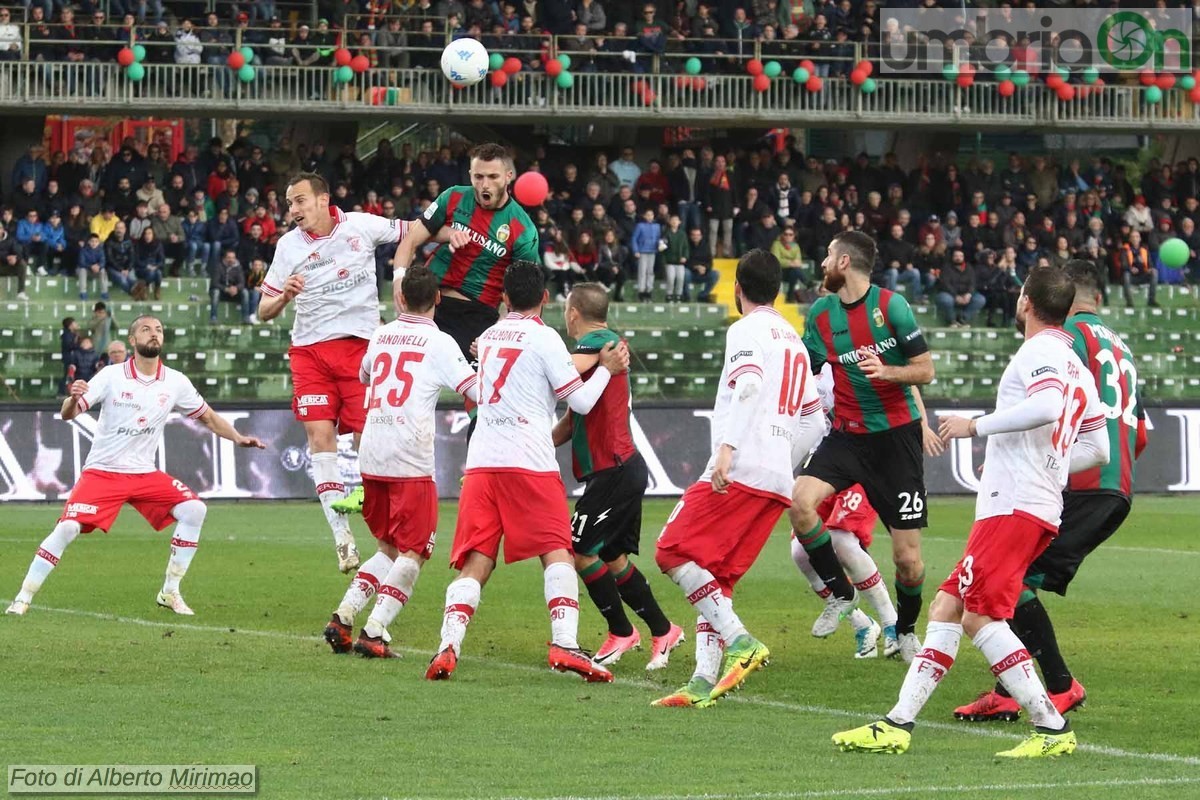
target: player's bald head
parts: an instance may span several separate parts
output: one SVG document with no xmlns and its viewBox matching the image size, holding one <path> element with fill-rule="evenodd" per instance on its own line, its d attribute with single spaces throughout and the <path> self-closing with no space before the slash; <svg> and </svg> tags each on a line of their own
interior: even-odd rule
<svg viewBox="0 0 1200 800">
<path fill-rule="evenodd" d="M 609 294 L 602 284 L 594 282 L 575 283 L 567 298 L 567 307 L 576 310 L 585 321 L 593 323 L 606 323 L 609 306 Z"/>
</svg>

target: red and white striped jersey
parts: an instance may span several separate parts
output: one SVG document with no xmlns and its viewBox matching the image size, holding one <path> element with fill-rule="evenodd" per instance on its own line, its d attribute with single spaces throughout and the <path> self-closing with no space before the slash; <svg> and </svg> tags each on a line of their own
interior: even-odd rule
<svg viewBox="0 0 1200 800">
<path fill-rule="evenodd" d="M 175 410 L 193 419 L 200 418 L 209 407 L 185 375 L 164 365 L 160 360 L 154 374 L 148 377 L 136 371 L 134 358 L 105 367 L 88 383 L 88 390 L 77 402 L 82 413 L 100 404 L 99 421 L 84 468 L 120 473 L 139 474 L 157 471 L 156 456 L 169 415 Z"/>
<path fill-rule="evenodd" d="M 1026 340 L 1015 354 L 1002 375 L 997 396 L 996 413 L 1012 408 L 1038 392 L 1050 392 L 1060 398 L 1061 411 L 1056 421 L 1030 430 L 993 434 L 988 437 L 976 508 L 976 520 L 1004 515 L 1021 514 L 1033 517 L 1055 530 L 1060 523 L 1063 504 L 1062 494 L 1067 485 L 1072 450 L 1080 433 L 1104 428 L 1106 421 L 1092 376 L 1072 348 L 1073 338 L 1060 328 L 1049 328 Z M 985 425 L 978 423 L 978 428 L 983 434 Z"/>
<path fill-rule="evenodd" d="M 465 469 L 514 469 L 537 473 L 559 473 L 552 437 L 556 405 L 582 386 L 583 382 L 562 339 L 537 316 L 525 316 L 512 313 L 480 335 L 478 342 L 480 397 L 476 428 L 469 445 Z"/>
<path fill-rule="evenodd" d="M 339 338 L 354 337 L 369 339 L 380 320 L 376 279 L 375 248 L 380 245 L 399 241 L 407 232 L 410 223 L 359 212 L 343 212 L 331 205 L 330 212 L 334 219 L 334 228 L 327 236 L 315 238 L 298 228 L 289 231 L 278 242 L 275 255 L 261 288 L 264 295 L 276 298 L 281 292 L 288 276 L 299 274 L 305 278 L 305 288 L 295 299 L 295 314 L 291 343 L 301 346 Z"/>
<path fill-rule="evenodd" d="M 359 375 L 368 388 L 366 395 L 366 419 L 359 451 L 359 467 L 364 476 L 376 478 L 433 477 L 436 407 L 442 386 L 460 393 L 471 393 L 476 382 L 476 375 L 452 337 L 438 329 L 431 319 L 402 313 L 397 320 L 374 330 Z"/>
</svg>

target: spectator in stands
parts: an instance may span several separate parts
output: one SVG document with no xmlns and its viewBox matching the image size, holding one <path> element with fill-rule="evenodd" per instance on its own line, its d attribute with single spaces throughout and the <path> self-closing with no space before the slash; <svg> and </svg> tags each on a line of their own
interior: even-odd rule
<svg viewBox="0 0 1200 800">
<path fill-rule="evenodd" d="M 141 239 L 141 235 L 144 230 L 151 227 L 152 221 L 149 215 L 149 206 L 143 201 L 139 201 L 136 205 L 134 214 L 132 218 L 128 220 L 127 224 L 130 239 L 136 242 Z"/>
<path fill-rule="evenodd" d="M 617 161 L 609 165 L 610 170 L 618 178 L 618 186 L 628 186 L 633 188 L 641 174 L 641 169 L 634 160 L 634 152 L 632 147 L 626 147 L 622 149 L 621 156 Z"/>
<path fill-rule="evenodd" d="M 64 269 L 69 256 L 69 248 L 61 214 L 57 208 L 50 211 L 49 219 L 42 226 L 43 248 L 43 264 L 39 266 L 39 275 L 56 274 Z"/>
<path fill-rule="evenodd" d="M 235 221 L 231 219 L 228 208 L 217 210 L 215 218 L 209 220 L 206 227 L 206 239 L 210 245 L 210 257 L 209 270 L 215 270 L 223 252 L 227 250 L 234 250 L 235 254 L 240 240 L 240 235 Z"/>
<path fill-rule="evenodd" d="M 154 300 L 159 300 L 161 296 L 161 286 L 165 264 L 165 255 L 162 243 L 155 238 L 153 227 L 147 226 L 137 242 L 135 249 L 136 274 L 140 282 L 144 282 Z"/>
<path fill-rule="evenodd" d="M 951 256 L 951 265 L 943 270 L 935 286 L 935 303 L 939 317 L 944 324 L 952 328 L 969 327 L 976 314 L 986 304 L 986 298 L 977 291 L 975 269 L 967 263 L 963 250 L 954 250 Z"/>
<path fill-rule="evenodd" d="M 251 323 L 250 295 L 246 285 L 246 274 L 238 260 L 237 253 L 232 249 L 225 249 L 213 275 L 210 288 L 210 324 L 218 321 L 217 310 L 219 302 L 236 302 L 240 308 L 243 323 Z"/>
<path fill-rule="evenodd" d="M 182 273 L 185 265 L 185 244 L 186 236 L 180 218 L 172 214 L 171 206 L 163 202 L 157 208 L 157 213 L 151 221 L 151 227 L 154 232 L 156 240 L 161 243 L 167 260 L 175 266 L 177 273 Z"/>
<path fill-rule="evenodd" d="M 776 222 L 775 214 L 764 205 L 760 204 L 761 211 L 759 220 L 750 225 L 746 241 L 746 249 L 760 249 L 769 251 L 780 234 L 780 229 Z"/>
<path fill-rule="evenodd" d="M 236 252 L 240 264 L 251 264 L 256 260 L 262 260 L 269 263 L 273 260 L 274 249 L 265 239 L 261 224 L 255 222 L 250 225 L 248 233 L 239 243 Z"/>
<path fill-rule="evenodd" d="M 594 279 L 614 290 L 614 299 L 619 302 L 623 300 L 623 288 L 631 267 L 631 251 L 621 243 L 614 229 L 606 229 L 603 234 L 597 255 L 597 264 Z"/>
<path fill-rule="evenodd" d="M 772 243 L 770 251 L 780 262 L 782 268 L 783 286 L 785 300 L 798 303 L 810 302 L 815 297 L 808 293 L 814 283 L 811 273 L 806 273 L 801 247 L 798 242 L 795 227 L 788 226 L 783 228 L 779 237 Z"/>
<path fill-rule="evenodd" d="M 763 215 L 771 212 L 769 208 L 761 201 L 757 187 L 751 186 L 745 191 L 741 206 L 735 210 L 734 227 L 736 254 L 732 253 L 728 256 L 740 255 L 754 246 L 750 244 L 750 237 L 755 225 L 761 221 Z"/>
<path fill-rule="evenodd" d="M 662 230 L 655 217 L 655 210 L 646 208 L 634 229 L 631 239 L 631 249 L 637 260 L 637 284 L 638 299 L 644 302 L 652 299 L 655 262 L 662 243 Z"/>
<path fill-rule="evenodd" d="M 91 381 L 94 377 L 97 370 L 100 354 L 95 350 L 93 341 L 89 336 L 85 335 L 79 338 L 77 347 L 72 351 L 70 363 L 68 369 L 73 369 L 72 376 L 75 380 Z"/>
<path fill-rule="evenodd" d="M 104 354 L 98 362 L 97 367 L 98 371 L 104 367 L 114 364 L 120 364 L 125 362 L 128 357 L 127 350 L 124 342 L 119 339 L 115 339 L 109 342 Z"/>
<path fill-rule="evenodd" d="M 192 207 L 187 210 L 185 218 L 181 222 L 184 240 L 184 260 L 183 269 L 189 277 L 197 274 L 202 270 L 206 270 L 210 259 L 211 244 L 207 239 L 207 223 L 201 220 L 196 208 Z"/>
<path fill-rule="evenodd" d="M 1012 247 L 1008 247 L 1003 260 L 998 260 L 993 253 L 977 271 L 977 282 L 979 291 L 985 296 L 986 320 L 987 326 L 1007 329 L 1013 324 L 1017 300 L 1021 290 L 1021 283 L 1016 277 L 1015 254 Z M 999 313 L 999 323 L 995 320 Z"/>
<path fill-rule="evenodd" d="M 680 302 L 684 296 L 686 265 L 690 257 L 690 250 L 687 234 L 684 230 L 679 215 L 671 214 L 668 218 L 666 230 L 662 234 L 666 246 L 661 253 L 665 270 L 666 284 L 666 302 Z"/>
<path fill-rule="evenodd" d="M 79 325 L 74 317 L 68 316 L 63 319 L 60 335 L 60 353 L 64 374 L 59 385 L 59 394 L 64 394 L 67 381 L 74 377 L 75 370 L 73 359 L 74 353 L 79 345 Z"/>
<path fill-rule="evenodd" d="M 26 292 L 27 266 L 21 254 L 21 250 L 16 240 L 4 227 L 0 225 L 0 277 L 15 277 L 17 281 L 17 293 L 16 298 L 20 300 L 29 300 Z"/>
<path fill-rule="evenodd" d="M 17 61 L 21 59 L 23 37 L 21 28 L 11 20 L 11 11 L 7 8 L 0 8 L 0 61 Z"/>
<path fill-rule="evenodd" d="M 1158 272 L 1151 261 L 1149 249 L 1143 244 L 1141 232 L 1133 229 L 1128 235 L 1127 241 L 1119 246 L 1116 252 L 1117 270 L 1121 277 L 1126 307 L 1134 307 L 1132 285 L 1148 285 L 1148 307 L 1158 307 L 1156 296 L 1158 277 Z"/>
<path fill-rule="evenodd" d="M 132 241 L 126 236 L 127 230 L 124 222 L 118 222 L 111 234 L 104 243 L 105 271 L 110 282 L 120 287 L 132 296 L 136 281 L 134 271 L 136 264 L 134 246 Z"/>
<path fill-rule="evenodd" d="M 256 313 L 261 297 L 261 287 L 265 279 L 268 267 L 267 262 L 261 259 L 257 259 L 251 263 L 250 268 L 246 275 L 246 288 L 248 295 L 248 306 L 250 313 L 249 322 L 257 325 L 258 319 Z"/>
<path fill-rule="evenodd" d="M 19 220 L 16 229 L 16 240 L 24 255 L 27 264 L 41 270 L 41 274 L 45 274 L 44 264 L 46 253 L 44 227 L 40 220 L 38 211 L 31 209 L 26 213 L 25 217 Z"/>
<path fill-rule="evenodd" d="M 543 255 L 543 262 L 547 286 L 553 285 L 558 288 L 554 299 L 559 302 L 564 301 L 577 277 L 583 274 L 582 269 L 571 260 L 571 254 L 567 245 L 563 240 L 562 232 L 554 227 L 551 240 L 545 247 Z"/>
<path fill-rule="evenodd" d="M 689 254 L 684 279 L 683 301 L 691 300 L 693 286 L 700 286 L 695 298 L 699 302 L 712 302 L 711 293 L 719 280 L 720 272 L 714 269 L 712 251 L 702 229 L 696 226 L 688 231 Z"/>
<path fill-rule="evenodd" d="M 635 191 L 641 194 L 644 190 L 648 190 L 647 200 L 656 206 L 664 202 L 669 195 L 670 191 L 669 181 L 663 171 L 661 162 L 653 158 L 649 163 L 647 171 L 640 174 L 635 183 Z"/>
<path fill-rule="evenodd" d="M 97 351 L 104 352 L 108 346 L 116 327 L 111 314 L 108 309 L 107 304 L 103 301 L 97 301 L 93 307 L 93 313 L 87 328 L 87 334 L 92 340 Z M 102 354 L 101 359 L 105 358 Z"/>
<path fill-rule="evenodd" d="M 118 217 L 122 219 L 129 219 L 136 211 L 138 202 L 128 177 L 122 177 L 117 180 L 115 191 L 106 195 L 106 199 L 110 200 Z"/>
<path fill-rule="evenodd" d="M 941 271 L 946 265 L 948 260 L 946 256 L 947 248 L 944 244 L 938 244 L 934 232 L 926 232 L 923 237 L 921 245 L 917 248 L 913 256 L 913 264 L 920 275 L 923 295 L 932 287 Z"/>
</svg>

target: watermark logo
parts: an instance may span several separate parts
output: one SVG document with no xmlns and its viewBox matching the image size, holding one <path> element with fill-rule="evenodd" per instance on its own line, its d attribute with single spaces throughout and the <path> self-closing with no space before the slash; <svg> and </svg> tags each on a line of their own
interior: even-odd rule
<svg viewBox="0 0 1200 800">
<path fill-rule="evenodd" d="M 1104 9 L 968 9 L 932 9 L 883 9 L 880 13 L 880 74 L 913 75 L 942 73 L 944 68 L 970 62 L 981 70 L 1022 69 L 1039 74 L 1062 68 L 1073 70 L 1093 69 L 1116 74 L 1141 71 L 1187 71 L 1193 67 L 1191 9 L 1124 9 L 1114 12 Z"/>
</svg>

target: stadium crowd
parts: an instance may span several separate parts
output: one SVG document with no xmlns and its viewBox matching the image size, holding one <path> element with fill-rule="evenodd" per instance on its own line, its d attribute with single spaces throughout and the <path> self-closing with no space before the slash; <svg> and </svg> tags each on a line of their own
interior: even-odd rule
<svg viewBox="0 0 1200 800">
<path fill-rule="evenodd" d="M 733 145 L 684 147 L 638 160 L 632 147 L 603 151 L 540 146 L 519 156 L 519 168 L 545 173 L 552 191 L 535 215 L 548 276 L 558 296 L 579 279 L 601 280 L 624 300 L 626 281 L 636 282 L 636 299 L 648 300 L 665 279 L 665 300 L 707 299 L 718 278 L 712 262 L 757 247 L 772 250 L 786 267 L 789 301 L 808 302 L 819 280 L 825 245 L 839 230 L 864 230 L 880 240 L 876 282 L 934 302 L 945 325 L 968 324 L 983 310 L 994 325 L 1007 324 L 1023 275 L 1038 262 L 1063 263 L 1074 256 L 1095 260 L 1133 303 L 1132 285 L 1147 284 L 1152 305 L 1158 281 L 1200 278 L 1200 163 L 1194 158 L 1172 165 L 1151 161 L 1135 187 L 1123 166 L 1100 156 L 1059 164 L 1044 156 L 1011 154 L 1001 170 L 988 158 L 961 167 L 939 154 L 922 155 L 906 170 L 892 152 L 875 161 L 865 153 L 839 161 L 803 155 L 791 137 Z M 415 218 L 447 187 L 467 182 L 464 146 L 417 153 L 406 143 L 397 153 L 386 140 L 364 163 L 349 143 L 331 152 L 321 143 L 294 144 L 285 136 L 266 146 L 244 128 L 231 144 L 214 137 L 203 149 L 189 145 L 172 164 L 158 142 L 144 147 L 128 138 L 111 157 L 106 147 L 48 154 L 37 144 L 15 162 L 0 214 L 0 274 L 16 277 L 21 298 L 30 272 L 75 275 L 83 300 L 94 290 L 107 299 L 110 285 L 135 298 L 158 297 L 164 276 L 208 276 L 213 320 L 220 301 L 236 302 L 251 323 L 275 244 L 289 225 L 282 196 L 287 177 L 304 168 L 326 177 L 336 206 L 401 219 Z M 1156 251 L 1171 236 L 1187 241 L 1192 255 L 1183 272 L 1162 268 Z M 377 255 L 379 285 L 391 279 L 392 250 L 383 247 Z"/>
</svg>

